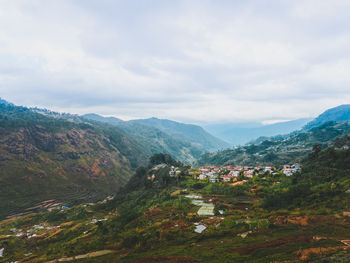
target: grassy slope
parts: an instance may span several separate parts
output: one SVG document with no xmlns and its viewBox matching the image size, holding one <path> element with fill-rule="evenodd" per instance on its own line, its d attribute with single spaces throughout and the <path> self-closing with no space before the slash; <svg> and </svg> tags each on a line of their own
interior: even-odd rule
<svg viewBox="0 0 350 263">
<path fill-rule="evenodd" d="M 78 206 L 63 212 L 55 212 L 31 215 L 15 220 L 4 221 L 0 225 L 0 235 L 12 234 L 10 229 L 14 227 L 24 230 L 33 228 L 34 224 L 43 223 L 53 226 L 64 223 L 59 233 L 53 234 L 56 230 L 45 230 L 42 236 L 32 239 L 1 236 L 1 246 L 6 246 L 6 260 L 25 259 L 38 262 L 110 248 L 115 253 L 94 258 L 84 259 L 76 262 L 284 262 L 349 262 L 350 256 L 348 248 L 341 240 L 350 239 L 350 218 L 341 213 L 350 209 L 350 201 L 346 190 L 350 189 L 350 169 L 349 165 L 350 151 L 330 148 L 323 151 L 313 153 L 304 162 L 305 173 L 292 177 L 287 177 L 281 174 L 267 175 L 265 179 L 259 176 L 240 186 L 232 187 L 225 183 L 211 184 L 191 179 L 184 171 L 179 178 L 165 179 L 169 168 L 154 171 L 144 168 L 139 168 L 132 181 L 115 200 L 90 206 Z M 193 205 L 183 196 L 187 193 L 201 194 L 206 200 L 212 199 L 218 209 L 225 209 L 225 215 L 209 218 L 196 215 L 197 207 Z M 209 226 L 205 232 L 198 234 L 193 231 L 195 221 Z M 283 202 L 270 203 L 268 197 L 280 198 Z M 108 220 L 91 225 L 92 218 Z M 156 179 L 152 182 L 146 179 L 151 174 L 156 174 Z M 244 239 L 239 235 L 248 231 L 252 231 Z M 341 146 L 346 141 L 338 142 Z M 34 254 L 25 256 L 26 252 Z M 294 192 L 299 189 L 299 193 Z"/>
</svg>

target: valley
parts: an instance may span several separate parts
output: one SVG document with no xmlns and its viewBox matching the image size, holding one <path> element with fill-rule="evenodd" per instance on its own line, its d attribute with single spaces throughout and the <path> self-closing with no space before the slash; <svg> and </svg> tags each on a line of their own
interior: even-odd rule
<svg viewBox="0 0 350 263">
<path fill-rule="evenodd" d="M 57 262 L 63 261 L 86 262 L 259 262 L 321 262 L 329 260 L 341 259 L 345 262 L 349 260 L 350 220 L 350 203 L 349 199 L 350 183 L 349 149 L 335 145 L 324 150 L 311 153 L 293 173 L 289 174 L 291 167 L 245 167 L 239 166 L 205 167 L 197 168 L 185 166 L 165 155 L 157 155 L 151 158 L 151 164 L 146 167 L 139 167 L 129 181 L 116 196 L 96 203 L 84 204 L 64 209 L 54 209 L 50 212 L 34 213 L 19 217 L 5 220 L 0 223 L 1 246 L 4 250 L 4 259 L 25 262 Z M 347 136 L 340 139 L 343 146 L 350 142 Z M 337 163 L 329 162 L 333 158 L 337 159 Z M 231 173 L 231 180 L 224 179 Z M 237 170 L 239 176 L 233 176 Z"/>
<path fill-rule="evenodd" d="M 128 180 L 136 168 L 147 163 L 148 158 L 153 154 L 161 152 L 171 154 L 176 158 L 186 163 L 191 164 L 210 147 L 196 142 L 192 142 L 187 139 L 180 139 L 153 127 L 132 122 L 124 122 L 112 119 L 107 121 L 102 117 L 90 116 L 81 117 L 77 115 L 53 112 L 47 109 L 31 108 L 17 106 L 4 100 L 0 100 L 0 185 L 1 189 L 0 218 L 36 211 L 46 207 L 40 203 L 50 200 L 66 206 L 71 206 L 86 201 L 94 202 L 100 200 L 111 194 L 115 194 Z M 199 127 L 172 122 L 172 125 L 180 125 L 179 131 L 188 126 L 197 131 L 205 138 L 209 138 L 208 145 L 215 148 L 226 144 L 206 133 Z M 172 130 L 177 131 L 173 126 Z"/>
<path fill-rule="evenodd" d="M 199 128 L 156 119 L 126 122 L 117 119 L 91 115 L 83 117 L 67 114 L 61 114 L 41 109 L 31 109 L 3 103 L 1 107 L 0 172 L 2 220 L 0 224 L 0 262 L 9 262 L 179 262 L 339 262 L 349 262 L 350 236 L 350 183 L 349 120 L 336 120 L 323 123 L 319 126 L 294 132 L 290 134 L 272 137 L 257 143 L 225 150 L 217 150 L 225 145 L 207 135 Z M 198 132 L 198 141 L 186 136 L 186 126 L 190 129 L 189 134 Z M 217 151 L 204 153 L 211 147 Z M 207 144 L 202 141 L 210 138 Z"/>
</svg>

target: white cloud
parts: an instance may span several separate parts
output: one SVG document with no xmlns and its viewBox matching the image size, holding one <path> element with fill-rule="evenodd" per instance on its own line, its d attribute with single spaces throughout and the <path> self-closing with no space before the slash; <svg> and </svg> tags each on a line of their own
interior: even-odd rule
<svg viewBox="0 0 350 263">
<path fill-rule="evenodd" d="M 348 15 L 350 8 L 348 1 L 275 1 L 271 0 L 263 1 L 142 1 L 88 1 L 0 0 L 0 96 L 19 104 L 47 107 L 57 110 L 78 113 L 96 112 L 102 114 L 133 118 L 154 116 L 194 122 L 210 121 L 261 120 L 292 119 L 316 115 L 326 108 L 349 102 L 350 96 L 350 51 L 350 19 Z"/>
</svg>

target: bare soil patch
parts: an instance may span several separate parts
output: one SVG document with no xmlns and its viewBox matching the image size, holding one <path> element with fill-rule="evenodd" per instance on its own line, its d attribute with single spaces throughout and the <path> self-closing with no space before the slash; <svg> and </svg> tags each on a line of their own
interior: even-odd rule
<svg viewBox="0 0 350 263">
<path fill-rule="evenodd" d="M 153 256 L 151 257 L 143 258 L 136 261 L 132 261 L 132 263 L 200 263 L 200 261 L 192 257 L 182 256 Z"/>
<path fill-rule="evenodd" d="M 295 236 L 282 239 L 275 240 L 257 244 L 253 244 L 248 246 L 236 248 L 237 249 L 232 250 L 232 252 L 237 252 L 241 254 L 248 254 L 252 253 L 257 250 L 269 248 L 276 247 L 291 243 L 295 243 L 306 242 L 312 239 L 312 237 L 296 235 Z"/>
</svg>

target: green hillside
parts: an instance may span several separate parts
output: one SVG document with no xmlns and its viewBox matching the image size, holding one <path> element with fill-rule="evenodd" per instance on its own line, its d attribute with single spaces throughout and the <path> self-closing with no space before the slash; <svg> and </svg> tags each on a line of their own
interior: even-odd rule
<svg viewBox="0 0 350 263">
<path fill-rule="evenodd" d="M 0 217 L 19 212 L 24 212 L 26 208 L 38 206 L 42 201 L 53 199 L 58 202 L 63 202 L 68 205 L 87 200 L 97 200 L 115 192 L 126 183 L 130 176 L 132 168 L 143 164 L 148 158 L 142 147 L 130 136 L 123 131 L 114 127 L 93 125 L 88 123 L 72 121 L 63 117 L 56 117 L 51 114 L 43 114 L 27 108 L 15 106 L 7 103 L 0 103 L 0 194 L 2 202 L 0 204 Z"/>
<path fill-rule="evenodd" d="M 343 121 L 350 120 L 350 104 L 345 104 L 327 110 L 321 114 L 316 118 L 304 126 L 304 130 L 313 129 L 311 128 L 317 127 L 327 122 L 332 121 Z"/>
<path fill-rule="evenodd" d="M 244 165 L 269 165 L 284 164 L 298 161 L 312 151 L 313 146 L 318 143 L 322 147 L 326 147 L 337 137 L 350 133 L 350 121 L 344 121 L 342 122 L 328 122 L 323 125 L 307 131 L 299 132 L 281 138 L 277 137 L 266 140 L 258 144 L 249 145 L 225 150 L 212 153 L 207 153 L 200 157 L 197 162 L 197 165 L 221 165 L 225 164 Z"/>
<path fill-rule="evenodd" d="M 113 200 L 77 206 L 68 209 L 30 215 L 0 222 L 0 247 L 4 249 L 4 260 L 42 263 L 62 261 L 75 262 L 124 262 L 128 263 L 155 262 L 173 262 L 196 263 L 200 262 L 227 263 L 243 262 L 252 263 L 275 262 L 350 262 L 350 218 L 350 204 L 349 200 L 350 182 L 350 150 L 344 148 L 350 141 L 348 136 L 336 140 L 332 146 L 323 150 L 315 149 L 302 163 L 302 172 L 291 176 L 286 176 L 280 172 L 260 174 L 246 180 L 243 184 L 236 186 L 224 182 L 214 183 L 193 179 L 190 174 L 191 168 L 182 166 L 167 156 L 159 156 L 152 158 L 154 165 L 166 159 L 169 166 L 155 166 L 140 167 L 125 187 Z M 198 202 L 208 202 L 214 206 L 215 216 L 199 215 Z M 174 178 L 169 176 L 170 165 L 179 165 L 180 174 Z M 203 201 L 192 202 L 190 198 L 199 198 Z"/>
<path fill-rule="evenodd" d="M 207 151 L 212 151 L 220 149 L 227 148 L 229 144 L 215 137 L 207 132 L 201 127 L 196 125 L 188 124 L 181 123 L 165 119 L 160 119 L 152 117 L 154 118 L 144 119 L 135 120 L 129 121 L 133 123 L 137 123 L 157 128 L 158 129 L 178 139 L 183 140 L 197 144 L 203 148 Z"/>
<path fill-rule="evenodd" d="M 185 163 L 191 164 L 207 150 L 202 144 L 197 143 L 189 138 L 183 138 L 180 136 L 174 136 L 166 130 L 144 124 L 144 121 L 122 121 L 119 119 L 112 117 L 103 117 L 96 114 L 88 114 L 83 116 L 84 119 L 92 120 L 110 124 L 123 130 L 127 133 L 133 135 L 134 137 L 149 155 L 147 156 L 157 153 L 166 153 L 171 155 L 175 158 Z"/>
</svg>

